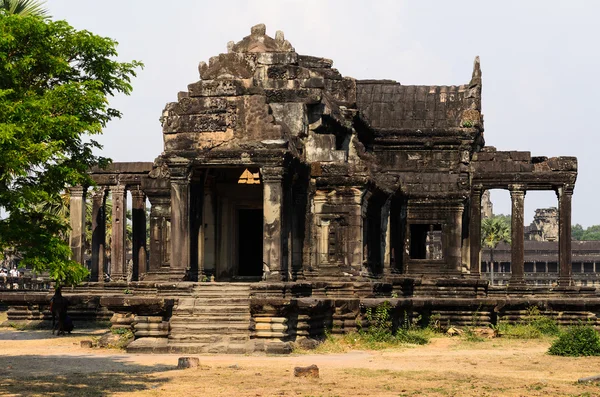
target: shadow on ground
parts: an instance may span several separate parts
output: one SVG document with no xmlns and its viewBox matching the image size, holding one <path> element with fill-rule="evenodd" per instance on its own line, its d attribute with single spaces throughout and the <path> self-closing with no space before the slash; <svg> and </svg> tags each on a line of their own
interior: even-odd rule
<svg viewBox="0 0 600 397">
<path fill-rule="evenodd" d="M 51 325 L 45 326 L 34 329 L 23 329 L 21 330 L 8 327 L 4 328 L 0 328 L 0 341 L 5 341 L 9 340 L 14 341 L 39 340 L 55 338 L 59 338 L 60 336 L 52 335 L 51 329 Z M 60 337 L 60 338 L 72 336 L 91 336 L 89 337 L 98 336 L 108 331 L 108 329 L 98 329 L 87 328 L 85 329 L 76 329 L 70 334 Z"/>
<path fill-rule="evenodd" d="M 163 384 L 169 381 L 169 377 L 160 377 L 150 376 L 154 373 L 176 369 L 176 365 L 141 365 L 128 361 L 127 356 L 105 356 L 61 355 L 43 356 L 39 355 L 5 356 L 0 356 L 0 370 L 3 374 L 0 378 L 0 396 L 56 396 L 60 397 L 85 396 L 106 396 L 121 392 L 130 392 L 157 389 Z"/>
</svg>

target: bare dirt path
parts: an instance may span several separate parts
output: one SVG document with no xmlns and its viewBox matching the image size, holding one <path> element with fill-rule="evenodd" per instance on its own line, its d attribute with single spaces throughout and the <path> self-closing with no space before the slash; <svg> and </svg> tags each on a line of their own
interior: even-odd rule
<svg viewBox="0 0 600 397">
<path fill-rule="evenodd" d="M 550 341 L 522 341 L 497 339 L 476 343 L 443 337 L 435 339 L 428 345 L 381 351 L 357 351 L 340 354 L 314 354 L 285 356 L 243 355 L 199 355 L 202 367 L 198 370 L 176 370 L 178 355 L 126 354 L 118 350 L 81 348 L 79 341 L 99 335 L 99 331 L 80 330 L 67 337 L 54 337 L 47 331 L 18 331 L 0 328 L 0 396 L 106 396 L 110 395 L 159 396 L 306 396 L 589 396 L 600 396 L 600 386 L 593 384 L 582 385 L 575 382 L 580 377 L 600 374 L 600 358 L 562 358 L 545 355 Z M 318 364 L 321 375 L 319 379 L 293 378 L 293 367 Z"/>
</svg>

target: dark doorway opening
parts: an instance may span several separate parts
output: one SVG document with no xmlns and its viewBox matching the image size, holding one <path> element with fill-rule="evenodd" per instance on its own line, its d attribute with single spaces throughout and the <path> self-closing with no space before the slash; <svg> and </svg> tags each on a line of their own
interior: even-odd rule
<svg viewBox="0 0 600 397">
<path fill-rule="evenodd" d="M 263 213 L 262 209 L 239 209 L 238 214 L 238 276 L 243 277 L 262 278 L 263 269 Z"/>
<path fill-rule="evenodd" d="M 442 235 L 442 224 L 410 224 L 410 259 L 443 259 Z"/>
</svg>

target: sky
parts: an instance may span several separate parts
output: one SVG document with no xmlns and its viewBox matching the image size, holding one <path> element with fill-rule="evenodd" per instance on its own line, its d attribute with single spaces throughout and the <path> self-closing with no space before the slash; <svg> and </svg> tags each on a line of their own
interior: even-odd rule
<svg viewBox="0 0 600 397">
<path fill-rule="evenodd" d="M 369 1 L 286 0 L 224 1 L 174 0 L 169 2 L 150 0 L 48 0 L 46 4 L 53 18 L 67 20 L 71 25 L 118 41 L 119 60 L 140 60 L 146 65 L 134 80 L 132 95 L 112 98 L 111 105 L 124 112 L 121 119 L 110 122 L 99 141 L 104 145 L 103 155 L 118 161 L 151 161 L 162 152 L 162 135 L 159 118 L 166 103 L 176 101 L 177 91 L 185 91 L 188 84 L 199 80 L 198 63 L 225 51 L 227 41 L 238 41 L 249 34 L 251 26 L 265 22 L 268 34 L 274 37 L 276 30 L 283 31 L 298 53 L 329 58 L 343 75 L 361 79 L 392 79 L 404 84 L 458 85 L 470 82 L 474 57 L 480 55 L 483 78 L 483 102 L 486 145 L 502 150 L 528 151 L 537 156 L 577 156 L 579 163 L 579 173 L 573 197 L 572 220 L 586 227 L 600 222 L 600 212 L 596 205 L 600 190 L 597 178 L 600 170 L 596 158 L 600 139 L 594 116 L 600 90 L 600 22 L 600 1 L 590 0 L 549 1 L 510 1 L 385 0 Z M 558 206 L 555 192 L 528 192 L 525 198 L 525 222 L 530 223 L 536 208 Z M 511 213 L 509 192 L 493 190 L 494 213 Z"/>
</svg>

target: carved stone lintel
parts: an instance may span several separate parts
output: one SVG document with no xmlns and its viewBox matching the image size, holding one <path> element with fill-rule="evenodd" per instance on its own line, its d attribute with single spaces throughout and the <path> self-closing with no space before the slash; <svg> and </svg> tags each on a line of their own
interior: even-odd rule
<svg viewBox="0 0 600 397">
<path fill-rule="evenodd" d="M 261 176 L 264 183 L 272 182 L 274 183 L 281 182 L 285 176 L 286 170 L 282 167 L 262 167 L 261 170 Z"/>
<path fill-rule="evenodd" d="M 86 195 L 87 189 L 86 187 L 80 186 L 69 187 L 70 195 L 73 197 L 83 197 Z"/>
</svg>

